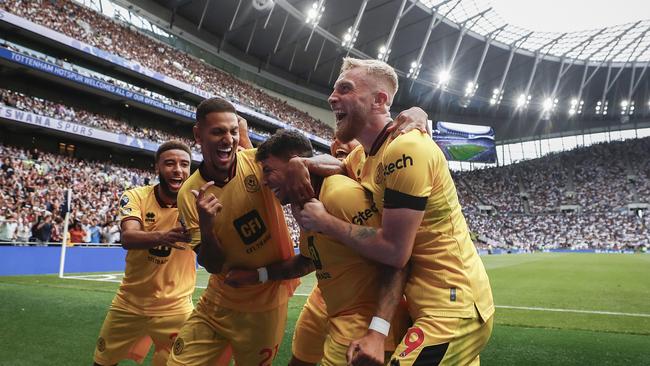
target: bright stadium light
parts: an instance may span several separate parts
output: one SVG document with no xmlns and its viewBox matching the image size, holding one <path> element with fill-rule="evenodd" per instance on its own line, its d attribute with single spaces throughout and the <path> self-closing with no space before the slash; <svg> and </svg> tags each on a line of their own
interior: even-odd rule
<svg viewBox="0 0 650 366">
<path fill-rule="evenodd" d="M 442 87 L 446 86 L 451 78 L 451 75 L 449 71 L 447 70 L 441 70 L 438 74 L 438 80 L 439 86 L 443 86 Z"/>
<path fill-rule="evenodd" d="M 469 98 L 473 96 L 475 93 L 478 87 L 478 84 L 475 84 L 471 81 L 469 81 L 466 86 L 465 88 L 465 92 L 464 96 Z"/>
<path fill-rule="evenodd" d="M 389 49 L 384 45 L 383 45 L 379 47 L 377 59 L 383 61 L 387 61 L 388 57 L 390 54 L 391 50 Z"/>
<path fill-rule="evenodd" d="M 325 6 L 321 4 L 320 8 L 318 2 L 314 2 L 307 12 L 307 16 L 305 20 L 306 24 L 310 24 L 314 27 L 318 24 L 323 14 Z"/>
<path fill-rule="evenodd" d="M 500 104 L 501 101 L 503 97 L 503 90 L 499 90 L 499 88 L 494 88 L 496 89 L 493 89 L 492 95 L 490 99 L 490 105 L 493 105 Z"/>
<path fill-rule="evenodd" d="M 570 102 L 569 115 L 573 116 L 573 115 L 582 113 L 582 108 L 584 104 L 584 101 L 580 100 L 579 102 L 576 98 L 573 98 Z"/>
<path fill-rule="evenodd" d="M 409 71 L 407 74 L 407 77 L 412 79 L 416 79 L 418 76 L 422 65 L 417 63 L 416 61 L 413 61 L 410 66 Z"/>
<path fill-rule="evenodd" d="M 520 94 L 516 101 L 516 104 L 517 108 L 525 108 L 528 104 L 531 98 L 531 97 L 529 94 L 528 96 L 522 93 L 523 94 Z"/>
<path fill-rule="evenodd" d="M 542 106 L 544 111 L 549 111 L 552 109 L 553 105 L 553 101 L 551 98 L 547 98 L 543 100 Z"/>
<path fill-rule="evenodd" d="M 358 30 L 353 30 L 351 26 L 342 37 L 341 45 L 346 48 L 349 49 L 353 48 L 354 45 L 357 39 L 359 32 Z"/>
</svg>

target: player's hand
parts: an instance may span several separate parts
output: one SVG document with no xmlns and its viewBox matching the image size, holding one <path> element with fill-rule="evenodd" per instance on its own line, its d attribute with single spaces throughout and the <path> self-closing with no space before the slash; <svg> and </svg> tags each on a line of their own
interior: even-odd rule
<svg viewBox="0 0 650 366">
<path fill-rule="evenodd" d="M 209 181 L 197 190 L 193 190 L 191 191 L 194 195 L 196 199 L 196 206 L 200 223 L 209 224 L 214 223 L 214 220 L 223 207 L 218 198 L 211 193 L 206 193 L 208 188 L 214 185 L 214 181 Z"/>
<path fill-rule="evenodd" d="M 230 286 L 236 288 L 249 285 L 253 285 L 259 283 L 259 274 L 257 270 L 231 269 L 226 275 L 225 279 L 225 283 Z"/>
<path fill-rule="evenodd" d="M 385 336 L 377 331 L 369 330 L 367 334 L 362 338 L 354 341 L 350 343 L 346 356 L 348 365 L 359 366 L 380 366 L 384 365 L 384 348 Z"/>
<path fill-rule="evenodd" d="M 322 203 L 314 198 L 312 198 L 304 204 L 302 208 L 298 213 L 298 217 L 294 216 L 298 222 L 300 226 L 307 230 L 311 231 L 322 232 L 327 218 L 329 218 L 329 214 L 326 210 Z"/>
<path fill-rule="evenodd" d="M 188 231 L 183 227 L 176 227 L 166 232 L 163 232 L 159 241 L 159 245 L 167 246 L 173 248 L 182 250 L 187 249 L 181 243 L 191 243 L 191 237 Z"/>
<path fill-rule="evenodd" d="M 393 125 L 389 127 L 388 132 L 392 132 L 392 137 L 396 137 L 402 134 L 404 134 L 413 130 L 418 130 L 423 133 L 427 133 L 427 124 L 428 116 L 425 111 L 418 107 L 412 107 L 398 114 L 394 121 Z"/>
<path fill-rule="evenodd" d="M 297 201 L 302 203 L 307 201 L 316 196 L 311 183 L 308 167 L 301 157 L 294 157 L 287 162 L 286 173 L 286 179 L 285 183 L 287 187 L 289 195 Z"/>
</svg>

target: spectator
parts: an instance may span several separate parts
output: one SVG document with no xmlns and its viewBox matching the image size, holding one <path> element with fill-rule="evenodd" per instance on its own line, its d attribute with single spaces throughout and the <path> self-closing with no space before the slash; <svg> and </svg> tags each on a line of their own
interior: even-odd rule
<svg viewBox="0 0 650 366">
<path fill-rule="evenodd" d="M 84 238 L 86 234 L 86 233 L 83 229 L 82 225 L 79 221 L 75 221 L 72 227 L 70 228 L 69 233 L 69 243 L 74 244 L 84 243 Z"/>
</svg>

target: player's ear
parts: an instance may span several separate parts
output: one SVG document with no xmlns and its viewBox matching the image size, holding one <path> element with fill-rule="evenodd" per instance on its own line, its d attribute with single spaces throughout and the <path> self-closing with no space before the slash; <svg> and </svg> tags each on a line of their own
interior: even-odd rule
<svg viewBox="0 0 650 366">
<path fill-rule="evenodd" d="M 198 121 L 193 127 L 193 133 L 195 141 L 199 146 L 201 143 L 200 135 L 199 131 L 200 127 Z"/>
<path fill-rule="evenodd" d="M 387 92 L 379 90 L 376 94 L 375 94 L 373 106 L 374 107 L 384 110 L 389 103 L 389 96 Z"/>
</svg>

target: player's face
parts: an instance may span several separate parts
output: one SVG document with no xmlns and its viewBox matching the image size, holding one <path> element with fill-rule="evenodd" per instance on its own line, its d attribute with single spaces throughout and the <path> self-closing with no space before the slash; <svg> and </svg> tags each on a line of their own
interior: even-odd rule
<svg viewBox="0 0 650 366">
<path fill-rule="evenodd" d="M 165 194 L 169 197 L 176 197 L 177 194 L 183 182 L 189 177 L 191 161 L 190 155 L 186 151 L 178 149 L 172 149 L 162 152 L 157 163 L 157 168 L 159 175 L 160 184 Z"/>
<path fill-rule="evenodd" d="M 342 73 L 335 83 L 333 91 L 328 99 L 331 108 L 335 115 L 336 121 L 336 137 L 342 142 L 346 143 L 357 137 L 360 133 L 365 125 L 365 119 L 370 114 L 372 105 L 374 99 L 371 91 L 364 78 L 368 78 L 363 69 L 356 68 Z"/>
<path fill-rule="evenodd" d="M 208 114 L 203 121 L 197 124 L 194 128 L 194 134 L 196 142 L 201 145 L 201 149 L 203 157 L 207 164 L 211 164 L 216 170 L 228 170 L 234 161 L 239 141 L 239 129 L 237 117 L 235 113 L 227 112 L 214 112 Z"/>
<path fill-rule="evenodd" d="M 350 152 L 360 144 L 355 138 L 347 143 L 343 143 L 339 141 L 339 140 L 335 138 L 330 147 L 330 151 L 332 156 L 333 156 L 339 160 L 345 159 Z"/>
<path fill-rule="evenodd" d="M 282 205 L 291 203 L 290 197 L 286 191 L 285 176 L 286 178 L 285 171 L 287 165 L 287 161 L 274 156 L 270 156 L 261 162 L 263 173 L 264 184 L 270 189 L 271 189 Z"/>
</svg>

